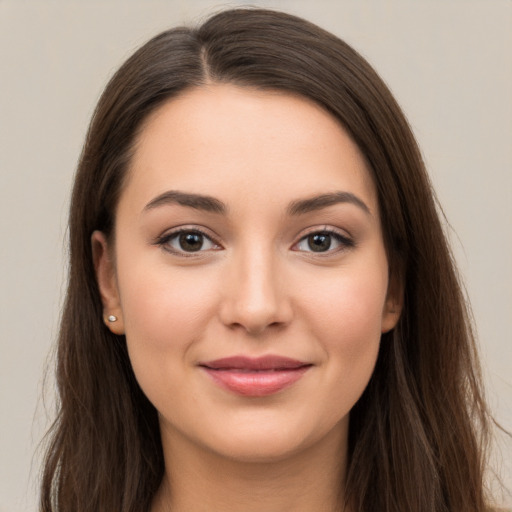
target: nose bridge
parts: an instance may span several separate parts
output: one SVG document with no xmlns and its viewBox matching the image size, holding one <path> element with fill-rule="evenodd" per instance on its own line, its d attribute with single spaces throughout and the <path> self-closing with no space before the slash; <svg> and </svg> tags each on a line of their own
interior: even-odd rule
<svg viewBox="0 0 512 512">
<path fill-rule="evenodd" d="M 287 323 L 290 317 L 290 309 L 283 286 L 282 277 L 278 275 L 279 269 L 278 255 L 268 240 L 263 243 L 251 243 L 244 246 L 234 252 L 232 261 L 230 266 L 227 287 L 227 294 L 224 306 L 224 322 L 231 325 L 241 326 L 251 333 L 259 333 L 269 326 Z"/>
</svg>

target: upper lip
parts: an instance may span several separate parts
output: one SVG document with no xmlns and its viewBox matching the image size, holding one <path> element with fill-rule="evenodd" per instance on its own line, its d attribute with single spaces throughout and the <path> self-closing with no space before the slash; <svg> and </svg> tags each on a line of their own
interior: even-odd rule
<svg viewBox="0 0 512 512">
<path fill-rule="evenodd" d="M 254 358 L 238 355 L 199 363 L 200 366 L 215 370 L 251 370 L 255 371 L 274 370 L 290 370 L 310 366 L 312 364 L 286 357 L 275 355 L 270 355 Z"/>
</svg>

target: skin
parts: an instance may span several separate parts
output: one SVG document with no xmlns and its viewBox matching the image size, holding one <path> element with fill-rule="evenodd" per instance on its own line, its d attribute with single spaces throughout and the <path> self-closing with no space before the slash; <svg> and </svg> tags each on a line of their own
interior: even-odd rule
<svg viewBox="0 0 512 512">
<path fill-rule="evenodd" d="M 318 106 L 299 96 L 213 84 L 187 91 L 153 112 L 143 127 L 116 214 L 114 246 L 100 231 L 92 234 L 93 253 L 106 318 L 113 313 L 119 320 L 107 324 L 114 333 L 125 334 L 130 358 L 138 382 L 159 413 L 166 466 L 165 477 L 152 511 L 263 510 L 269 512 L 339 510 L 345 469 L 349 413 L 367 385 L 376 361 L 381 334 L 395 327 L 401 308 L 400 295 L 390 280 L 381 229 L 375 187 L 358 148 L 335 119 Z M 236 354 L 257 357 L 270 354 L 290 357 L 312 365 L 294 385 L 265 397 L 245 397 L 220 387 L 197 364 Z M 225 204 L 227 212 L 222 214 L 169 202 L 146 206 L 162 194 L 170 190 L 210 196 Z M 350 193 L 362 203 L 342 201 L 299 214 L 289 213 L 291 202 L 337 192 Z M 187 253 L 175 232 L 176 228 L 204 231 L 202 250 Z M 334 230 L 342 239 L 328 234 L 321 252 L 313 252 L 310 234 Z"/>
</svg>

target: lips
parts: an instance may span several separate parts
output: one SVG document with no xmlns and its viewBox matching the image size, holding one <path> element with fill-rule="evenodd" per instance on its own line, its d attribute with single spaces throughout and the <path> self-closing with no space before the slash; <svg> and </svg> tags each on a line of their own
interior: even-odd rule
<svg viewBox="0 0 512 512">
<path fill-rule="evenodd" d="M 279 356 L 270 355 L 258 358 L 251 358 L 243 356 L 237 356 L 219 359 L 198 364 L 200 368 L 212 378 L 214 382 L 223 388 L 240 395 L 247 396 L 260 397 L 274 394 L 292 385 L 300 379 L 313 365 L 297 360 Z"/>
</svg>

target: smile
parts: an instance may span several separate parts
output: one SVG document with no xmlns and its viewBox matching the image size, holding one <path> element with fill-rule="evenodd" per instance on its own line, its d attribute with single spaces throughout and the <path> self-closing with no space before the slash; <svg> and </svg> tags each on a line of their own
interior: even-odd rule
<svg viewBox="0 0 512 512">
<path fill-rule="evenodd" d="M 266 356 L 259 358 L 250 358 L 243 356 L 235 356 L 198 364 L 212 379 L 215 383 L 228 390 L 237 394 L 245 396 L 260 397 L 274 394 L 292 385 L 300 379 L 312 366 L 311 364 L 296 360 L 279 356 Z"/>
</svg>

